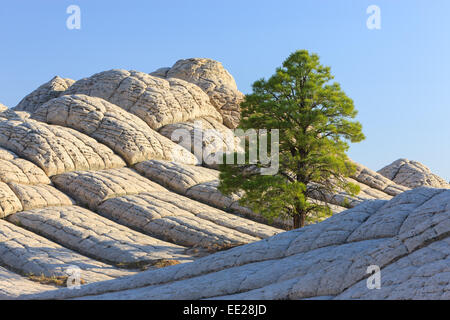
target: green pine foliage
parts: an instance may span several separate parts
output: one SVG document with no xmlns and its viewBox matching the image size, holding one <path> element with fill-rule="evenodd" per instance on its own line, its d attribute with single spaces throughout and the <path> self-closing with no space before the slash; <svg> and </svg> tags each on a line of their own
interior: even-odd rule
<svg viewBox="0 0 450 320">
<path fill-rule="evenodd" d="M 239 128 L 244 129 L 279 129 L 279 169 L 276 175 L 262 175 L 258 173 L 258 167 L 263 167 L 262 163 L 252 164 L 248 163 L 248 146 L 246 150 L 246 165 L 233 165 L 225 164 L 221 166 L 220 183 L 219 188 L 225 195 L 242 190 L 244 195 L 239 202 L 271 220 L 276 217 L 291 217 L 295 228 L 303 227 L 309 218 L 319 220 L 331 214 L 330 208 L 322 202 L 310 200 L 332 194 L 337 190 L 343 190 L 352 195 L 359 193 L 359 187 L 347 182 L 346 178 L 354 172 L 355 168 L 346 155 L 350 144 L 364 140 L 361 123 L 353 120 L 357 114 L 352 100 L 342 90 L 338 83 L 329 83 L 333 78 L 329 68 L 320 64 L 318 55 L 309 53 L 305 50 L 299 50 L 290 55 L 272 77 L 256 81 L 253 85 L 253 93 L 247 95 L 241 105 L 242 119 Z"/>
</svg>

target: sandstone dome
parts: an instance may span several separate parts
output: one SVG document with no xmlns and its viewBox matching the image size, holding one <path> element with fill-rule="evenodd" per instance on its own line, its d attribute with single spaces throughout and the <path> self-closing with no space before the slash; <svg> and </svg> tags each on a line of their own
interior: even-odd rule
<svg viewBox="0 0 450 320">
<path fill-rule="evenodd" d="M 187 142 L 195 142 L 198 131 L 214 129 L 221 133 L 216 139 L 200 142 L 218 152 L 235 151 L 236 143 L 222 143 L 221 137 L 232 137 L 231 131 L 239 122 L 239 103 L 244 99 L 233 78 L 220 63 L 210 59 L 193 58 L 178 61 L 170 68 L 163 68 L 151 73 L 118 69 L 108 70 L 77 81 L 55 77 L 28 95 L 14 109 L 0 108 L 0 299 L 44 299 L 87 298 L 98 299 L 303 299 L 309 298 L 342 299 L 348 298 L 361 299 L 383 298 L 396 299 L 449 298 L 450 226 L 450 191 L 429 183 L 438 180 L 430 171 L 419 169 L 414 184 L 398 179 L 399 174 L 390 175 L 389 170 L 374 171 L 360 164 L 350 180 L 361 187 L 361 193 L 353 197 L 341 192 L 310 200 L 328 203 L 335 213 L 330 219 L 290 232 L 290 221 L 278 219 L 272 224 L 238 203 L 240 195 L 225 196 L 218 191 L 219 171 L 202 165 Z M 80 290 L 71 290 L 35 280 L 40 277 L 65 277 L 67 266 L 80 267 L 83 284 Z M 368 265 L 379 265 L 384 279 L 380 290 L 367 290 L 366 283 Z M 184 144 L 179 142 L 173 133 L 181 129 L 189 135 Z"/>
</svg>

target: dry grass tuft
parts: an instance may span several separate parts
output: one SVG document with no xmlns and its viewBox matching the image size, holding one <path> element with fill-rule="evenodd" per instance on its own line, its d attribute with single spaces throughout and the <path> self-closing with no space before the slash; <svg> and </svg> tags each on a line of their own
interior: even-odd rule
<svg viewBox="0 0 450 320">
<path fill-rule="evenodd" d="M 28 275 L 28 279 L 35 282 L 46 285 L 52 285 L 60 287 L 66 287 L 67 285 L 68 276 L 54 276 L 56 275 L 50 276 L 46 276 L 42 274 L 40 275 Z M 80 279 L 80 284 L 82 285 L 86 283 L 83 279 Z"/>
</svg>

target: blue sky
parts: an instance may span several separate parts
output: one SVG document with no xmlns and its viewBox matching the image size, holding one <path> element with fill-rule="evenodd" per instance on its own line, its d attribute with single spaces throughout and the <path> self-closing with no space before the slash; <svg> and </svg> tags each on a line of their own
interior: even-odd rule
<svg viewBox="0 0 450 320">
<path fill-rule="evenodd" d="M 55 75 L 77 79 L 108 69 L 121 68 L 150 72 L 160 67 L 171 66 L 177 59 L 193 57 L 208 57 L 222 62 L 235 78 L 241 91 L 250 93 L 252 81 L 269 76 L 293 50 L 304 49 L 318 53 L 323 64 L 331 66 L 335 78 L 354 101 L 367 138 L 364 142 L 352 145 L 349 154 L 355 160 L 375 170 L 401 157 L 421 161 L 446 179 L 450 180 L 450 106 L 450 18 L 450 0 L 421 1 L 391 0 L 319 0 L 265 1 L 261 0 L 193 1 L 126 1 L 74 0 L 4 1 L 0 1 L 0 102 L 11 107 L 17 105 L 21 98 Z M 67 8 L 71 3 L 81 7 L 81 30 L 66 29 Z M 381 30 L 368 30 L 366 8 L 373 3 L 381 8 Z"/>
</svg>

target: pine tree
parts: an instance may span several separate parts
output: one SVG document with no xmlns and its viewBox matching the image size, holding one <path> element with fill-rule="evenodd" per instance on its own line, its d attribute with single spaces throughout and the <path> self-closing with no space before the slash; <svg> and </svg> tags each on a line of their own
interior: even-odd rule
<svg viewBox="0 0 450 320">
<path fill-rule="evenodd" d="M 248 170 L 252 167 L 263 167 L 262 163 L 252 164 L 248 163 L 249 149 L 246 148 L 246 165 L 221 165 L 219 190 L 226 194 L 242 191 L 244 195 L 241 199 L 240 203 L 270 219 L 277 217 L 292 217 L 294 228 L 303 227 L 309 217 L 328 215 L 332 212 L 326 203 L 312 199 L 324 199 L 339 190 L 355 195 L 360 191 L 358 186 L 348 182 L 347 178 L 355 171 L 355 167 L 349 160 L 346 154 L 350 142 L 354 143 L 362 141 L 364 137 L 361 124 L 353 120 L 357 114 L 352 100 L 342 90 L 338 83 L 329 83 L 333 78 L 329 68 L 320 64 L 318 55 L 309 53 L 305 49 L 292 53 L 268 80 L 262 79 L 253 83 L 253 92 L 247 95 L 241 105 L 242 119 L 239 127 L 244 130 L 253 129 L 279 129 L 279 171 L 273 175 L 260 175 L 257 170 Z"/>
</svg>

